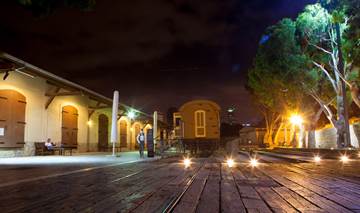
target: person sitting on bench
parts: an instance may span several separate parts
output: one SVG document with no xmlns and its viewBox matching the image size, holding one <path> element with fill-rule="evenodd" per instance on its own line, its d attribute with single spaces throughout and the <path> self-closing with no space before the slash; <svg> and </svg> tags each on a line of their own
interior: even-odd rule
<svg viewBox="0 0 360 213">
<path fill-rule="evenodd" d="M 48 150 L 52 150 L 55 145 L 52 141 L 51 143 L 51 139 L 49 137 L 45 143 L 45 147 L 46 146 Z"/>
</svg>

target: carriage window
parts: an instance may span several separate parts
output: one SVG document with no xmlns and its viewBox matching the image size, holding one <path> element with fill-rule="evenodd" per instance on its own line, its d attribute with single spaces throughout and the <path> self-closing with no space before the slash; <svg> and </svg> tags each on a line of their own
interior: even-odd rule
<svg viewBox="0 0 360 213">
<path fill-rule="evenodd" d="M 205 117 L 205 111 L 201 110 L 195 112 L 195 136 L 198 137 L 204 137 L 206 136 L 206 132 Z"/>
<path fill-rule="evenodd" d="M 178 127 L 180 126 L 180 122 L 181 118 L 180 117 L 176 117 L 175 120 L 175 126 Z"/>
</svg>

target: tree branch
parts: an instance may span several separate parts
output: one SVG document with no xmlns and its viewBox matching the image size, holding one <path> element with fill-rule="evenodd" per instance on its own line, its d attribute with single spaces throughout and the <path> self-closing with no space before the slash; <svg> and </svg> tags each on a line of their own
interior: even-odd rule
<svg viewBox="0 0 360 213">
<path fill-rule="evenodd" d="M 324 67 L 324 66 L 314 61 L 313 60 L 313 64 L 322 70 L 326 75 L 330 81 L 336 93 L 337 91 L 338 93 L 338 88 L 336 86 L 335 80 L 333 79 L 329 73 Z"/>
</svg>

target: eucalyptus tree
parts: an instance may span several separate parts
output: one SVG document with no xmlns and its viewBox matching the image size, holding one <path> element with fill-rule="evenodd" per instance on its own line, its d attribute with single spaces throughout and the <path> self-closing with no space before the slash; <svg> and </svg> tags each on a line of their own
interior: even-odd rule
<svg viewBox="0 0 360 213">
<path fill-rule="evenodd" d="M 319 72 L 319 75 L 314 75 L 314 79 L 317 85 L 316 86 L 305 84 L 309 93 L 320 105 L 329 120 L 336 129 L 338 137 L 337 138 L 338 147 L 343 147 L 350 144 L 349 129 L 348 119 L 346 115 L 346 96 L 343 94 L 346 92 L 345 83 L 351 86 L 347 80 L 351 73 L 343 69 L 350 67 L 346 61 L 344 68 L 340 62 L 342 61 L 342 50 L 340 45 L 338 45 L 338 34 L 336 26 L 339 25 L 340 34 L 343 34 L 344 30 L 348 27 L 347 19 L 338 13 L 336 14 L 330 14 L 328 10 L 323 7 L 319 4 L 314 4 L 306 7 L 303 13 L 299 15 L 296 21 L 299 42 L 301 43 L 304 54 L 309 57 L 315 70 Z M 326 104 L 329 102 L 319 95 L 319 91 L 326 89 L 327 97 L 334 100 L 335 111 Z M 319 80 L 325 77 L 327 82 L 321 81 Z M 339 20 L 339 16 L 345 19 L 343 20 Z"/>
<path fill-rule="evenodd" d="M 275 130 L 279 131 L 283 124 L 283 120 L 289 109 L 293 109 L 299 107 L 301 101 L 304 94 L 299 91 L 297 81 L 304 71 L 307 61 L 306 56 L 302 54 L 300 46 L 296 42 L 295 34 L 296 26 L 292 20 L 288 19 L 283 19 L 277 24 L 268 28 L 265 33 L 260 42 L 253 68 L 248 72 L 248 85 L 256 99 L 261 112 L 263 113 L 266 125 L 265 143 L 269 144 L 270 147 L 277 145 L 275 140 L 277 133 Z"/>
</svg>

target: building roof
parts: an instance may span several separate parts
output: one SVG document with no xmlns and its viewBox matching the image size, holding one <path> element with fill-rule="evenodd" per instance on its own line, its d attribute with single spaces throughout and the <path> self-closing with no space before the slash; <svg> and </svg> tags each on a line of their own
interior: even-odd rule
<svg viewBox="0 0 360 213">
<path fill-rule="evenodd" d="M 193 104 L 197 104 L 206 102 L 207 103 L 213 106 L 215 109 L 220 111 L 221 109 L 221 108 L 218 104 L 214 102 L 209 100 L 199 99 L 200 100 L 195 100 L 187 102 L 180 107 L 179 110 L 180 111 L 181 111 L 187 106 Z"/>
<path fill-rule="evenodd" d="M 34 77 L 38 76 L 46 79 L 48 83 L 66 88 L 66 89 L 77 90 L 78 94 L 85 95 L 89 96 L 90 98 L 108 105 L 110 108 L 113 101 L 112 99 L 98 93 L 83 86 L 70 81 L 38 67 L 31 64 L 13 56 L 7 53 L 0 51 L 0 58 L 4 62 L 8 63 L 0 63 L 0 72 L 8 72 L 6 71 L 13 72 L 11 71 L 17 72 Z M 125 111 L 132 110 L 141 115 L 145 117 L 152 118 L 153 116 L 129 106 L 123 103 L 119 103 L 119 107 L 124 109 Z"/>
</svg>

